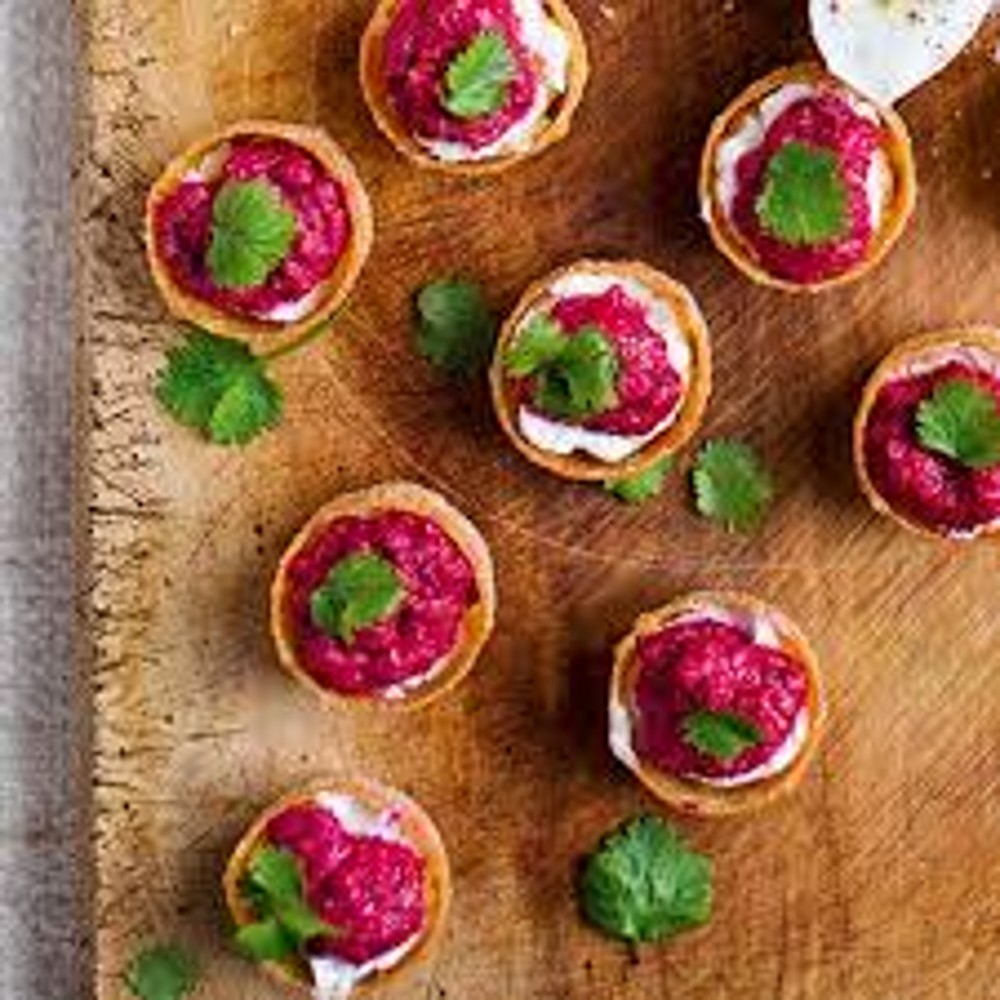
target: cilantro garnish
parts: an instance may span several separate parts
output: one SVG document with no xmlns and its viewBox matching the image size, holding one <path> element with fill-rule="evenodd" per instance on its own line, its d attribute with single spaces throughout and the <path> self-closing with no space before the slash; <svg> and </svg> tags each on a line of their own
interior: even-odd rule
<svg viewBox="0 0 1000 1000">
<path fill-rule="evenodd" d="M 140 1000 L 179 1000 L 192 992 L 197 983 L 199 972 L 195 959 L 180 948 L 170 945 L 156 945 L 142 951 L 133 959 L 123 977 L 130 991 Z"/>
<path fill-rule="evenodd" d="M 671 456 L 667 456 L 652 464 L 650 467 L 630 478 L 605 482 L 604 487 L 607 492 L 624 502 L 630 504 L 640 504 L 658 495 L 661 491 L 667 475 L 673 467 L 674 461 Z"/>
<path fill-rule="evenodd" d="M 345 557 L 332 567 L 322 585 L 311 594 L 310 609 L 313 622 L 327 634 L 350 644 L 358 630 L 383 620 L 395 611 L 405 596 L 405 588 L 394 566 L 382 557 L 371 553 L 359 553 Z"/>
<path fill-rule="evenodd" d="M 838 158 L 833 151 L 793 141 L 784 145 L 776 152 L 767 165 L 764 186 L 756 204 L 756 211 L 761 224 L 768 233 L 793 246 L 815 246 L 838 238 L 845 232 L 849 219 L 846 187 L 840 172 Z"/>
<path fill-rule="evenodd" d="M 205 261 L 215 284 L 222 288 L 237 289 L 261 286 L 287 255 L 296 231 L 296 215 L 285 204 L 279 190 L 269 182 L 259 179 L 248 181 L 227 181 L 217 193 L 213 203 L 211 237 Z"/>
<path fill-rule="evenodd" d="M 705 444 L 698 454 L 692 474 L 692 480 L 697 510 L 705 517 L 722 522 L 728 531 L 750 532 L 759 525 L 773 497 L 773 487 L 770 475 L 753 450 L 745 443 L 734 440 L 721 439 Z"/>
<path fill-rule="evenodd" d="M 987 390 L 969 381 L 956 378 L 944 382 L 937 387 L 931 396 L 921 402 L 917 410 L 917 434 L 921 444 L 925 447 L 955 460 L 967 467 L 975 469 L 987 468 L 1000 463 L 1000 409 L 994 396 Z"/>
<path fill-rule="evenodd" d="M 472 282 L 451 278 L 429 284 L 419 292 L 416 302 L 418 316 L 417 343 L 421 354 L 437 366 L 450 373 L 472 375 L 485 367 L 491 355 L 497 327 L 496 318 L 489 308 L 481 288 Z"/>
<path fill-rule="evenodd" d="M 712 906 L 712 868 L 709 859 L 688 849 L 671 826 L 652 816 L 642 816 L 623 825 L 604 839 L 598 849 L 586 860 L 578 885 L 583 913 L 594 924 L 612 936 L 631 942 L 656 941 L 709 922 Z"/>
<path fill-rule="evenodd" d="M 446 71 L 443 103 L 446 110 L 460 119 L 475 119 L 494 113 L 504 106 L 509 87 L 516 74 L 516 64 L 508 42 L 502 33 L 495 31 L 482 31 L 450 63 Z"/>
<path fill-rule="evenodd" d="M 732 761 L 746 750 L 759 745 L 763 735 L 754 723 L 734 713 L 699 710 L 689 714 L 682 720 L 682 733 L 684 741 L 699 752 L 723 762 Z"/>
</svg>

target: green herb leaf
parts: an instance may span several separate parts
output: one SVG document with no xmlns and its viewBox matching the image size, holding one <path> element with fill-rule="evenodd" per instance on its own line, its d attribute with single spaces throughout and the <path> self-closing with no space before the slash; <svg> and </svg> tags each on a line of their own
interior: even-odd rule
<svg viewBox="0 0 1000 1000">
<path fill-rule="evenodd" d="M 488 306 L 482 289 L 472 282 L 456 279 L 433 282 L 419 292 L 416 303 L 419 320 L 417 342 L 421 354 L 437 366 L 452 374 L 473 375 L 485 368 L 491 356 L 497 329 L 497 320 Z"/>
<path fill-rule="evenodd" d="M 298 948 L 294 937 L 287 932 L 276 918 L 271 917 L 237 928 L 234 937 L 235 944 L 240 952 L 255 962 L 280 962 L 298 953 Z"/>
<path fill-rule="evenodd" d="M 160 402 L 179 423 L 197 429 L 213 442 L 224 445 L 243 445 L 279 422 L 282 411 L 282 396 L 279 388 L 267 377 L 263 361 L 255 357 L 244 343 L 195 329 L 187 334 L 183 343 L 168 352 L 166 366 L 159 374 L 156 395 Z"/>
<path fill-rule="evenodd" d="M 287 256 L 296 231 L 296 215 L 285 203 L 280 191 L 266 180 L 234 181 L 226 182 L 216 195 L 213 205 L 212 230 L 206 260 L 213 281 L 220 287 L 228 289 L 243 289 L 262 285 Z"/>
<path fill-rule="evenodd" d="M 193 957 L 177 947 L 165 945 L 157 945 L 144 950 L 135 957 L 124 975 L 125 983 L 134 995 L 142 1000 L 178 1000 L 192 992 L 197 983 L 199 972 L 197 964 Z"/>
<path fill-rule="evenodd" d="M 700 710 L 685 716 L 682 725 L 684 741 L 701 753 L 724 762 L 732 761 L 746 750 L 759 745 L 762 740 L 761 732 L 754 723 L 734 713 Z"/>
<path fill-rule="evenodd" d="M 640 504 L 660 494 L 667 476 L 675 463 L 671 456 L 665 456 L 645 470 L 630 478 L 605 482 L 604 487 L 607 492 L 624 502 L 630 504 Z"/>
<path fill-rule="evenodd" d="M 516 62 L 504 35 L 495 31 L 484 31 L 477 35 L 468 46 L 453 59 L 447 68 L 445 80 L 444 108 L 460 119 L 476 119 L 496 112 L 505 105 L 509 87 L 516 74 Z"/>
<path fill-rule="evenodd" d="M 773 488 L 770 475 L 753 450 L 743 442 L 723 439 L 707 443 L 698 454 L 692 476 L 697 510 L 705 517 L 722 522 L 728 530 L 751 531 L 759 525 L 773 497 Z"/>
<path fill-rule="evenodd" d="M 535 316 L 518 335 L 504 356 L 504 367 L 514 377 L 527 377 L 557 362 L 562 355 L 568 339 L 558 324 L 550 318 L 543 316 Z"/>
<path fill-rule="evenodd" d="M 350 644 L 358 630 L 383 620 L 395 611 L 405 596 L 404 586 L 394 566 L 382 557 L 369 553 L 359 553 L 344 558 L 332 567 L 324 583 L 311 596 L 310 605 L 313 622 L 326 633 Z"/>
<path fill-rule="evenodd" d="M 764 186 L 756 204 L 757 215 L 765 230 L 785 243 L 795 246 L 814 246 L 837 239 L 846 231 L 849 220 L 846 187 L 840 173 L 838 158 L 833 151 L 793 141 L 781 146 L 768 163 Z"/>
<path fill-rule="evenodd" d="M 672 827 L 652 816 L 644 816 L 623 825 L 603 840 L 598 850 L 587 859 L 578 885 L 583 912 L 590 921 L 610 935 L 632 943 L 656 941 L 709 922 L 712 906 L 712 872 L 710 860 L 686 848 Z"/>
<path fill-rule="evenodd" d="M 988 468 L 1000 463 L 1000 409 L 993 395 L 982 387 L 964 379 L 953 379 L 940 384 L 930 397 L 921 402 L 917 411 L 917 433 L 921 444 L 927 448 L 951 458 L 970 468 L 977 469 Z"/>
</svg>

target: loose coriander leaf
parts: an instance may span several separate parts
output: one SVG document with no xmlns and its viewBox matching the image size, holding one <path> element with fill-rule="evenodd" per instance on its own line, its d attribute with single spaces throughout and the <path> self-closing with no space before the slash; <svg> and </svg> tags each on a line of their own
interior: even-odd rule
<svg viewBox="0 0 1000 1000">
<path fill-rule="evenodd" d="M 990 392 L 972 382 L 961 379 L 952 379 L 940 384 L 931 395 L 920 404 L 917 410 L 917 432 L 919 440 L 924 447 L 949 457 L 970 468 L 977 469 L 987 468 L 1000 463 L 1000 408 Z"/>
<path fill-rule="evenodd" d="M 258 364 L 243 371 L 239 377 L 234 377 L 227 389 L 218 400 L 208 427 L 209 438 L 220 445 L 245 445 L 265 430 L 273 428 L 280 420 L 283 409 L 281 389 L 265 374 L 264 367 Z"/>
<path fill-rule="evenodd" d="M 447 69 L 445 79 L 444 105 L 447 111 L 460 119 L 475 119 L 491 114 L 502 108 L 506 101 L 509 87 L 516 74 L 516 62 L 504 34 L 494 31 L 485 31 L 478 34 L 467 47 L 452 60 Z"/>
<path fill-rule="evenodd" d="M 698 454 L 692 476 L 697 510 L 705 517 L 722 522 L 728 530 L 751 531 L 759 525 L 773 497 L 773 488 L 770 475 L 753 450 L 742 441 L 721 439 L 706 444 Z"/>
<path fill-rule="evenodd" d="M 569 339 L 556 322 L 546 316 L 535 316 L 518 334 L 514 342 L 508 349 L 504 358 L 504 367 L 513 377 L 527 377 L 552 364 L 560 359 Z"/>
<path fill-rule="evenodd" d="M 645 470 L 630 478 L 605 482 L 604 489 L 618 499 L 629 504 L 640 504 L 658 495 L 661 491 L 667 475 L 673 467 L 674 461 L 671 456 L 666 456 Z"/>
<path fill-rule="evenodd" d="M 437 366 L 452 374 L 473 375 L 484 368 L 490 359 L 497 328 L 496 318 L 490 309 L 481 288 L 472 282 L 456 279 L 436 281 L 422 289 L 417 297 L 416 304 L 418 316 L 417 343 L 421 354 Z"/>
<path fill-rule="evenodd" d="M 691 713 L 684 718 L 682 725 L 684 741 L 701 753 L 724 762 L 732 761 L 746 750 L 759 745 L 762 739 L 761 731 L 753 722 L 733 713 L 702 710 Z"/>
<path fill-rule="evenodd" d="M 756 203 L 756 211 L 761 224 L 768 233 L 793 246 L 814 246 L 834 240 L 845 233 L 849 221 L 846 185 L 840 173 L 838 158 L 833 151 L 793 141 L 787 143 L 776 152 L 768 164 L 763 189 Z"/>
<path fill-rule="evenodd" d="M 643 816 L 621 826 L 604 839 L 599 847 L 585 862 L 578 885 L 582 909 L 586 918 L 612 936 L 631 942 L 656 941 L 707 922 L 710 918 L 712 905 L 711 864 L 708 859 L 688 849 L 669 825 L 652 816 Z"/>
<path fill-rule="evenodd" d="M 206 262 L 213 281 L 222 288 L 239 289 L 261 286 L 285 258 L 291 246 L 296 230 L 296 215 L 285 203 L 280 191 L 268 181 L 259 179 L 247 181 L 227 181 L 217 193 L 213 205 L 211 237 L 206 257 Z"/>
<path fill-rule="evenodd" d="M 359 553 L 344 558 L 333 566 L 323 584 L 311 595 L 310 606 L 312 619 L 317 626 L 329 635 L 351 644 L 357 630 L 381 621 L 393 613 L 405 597 L 405 588 L 394 566 L 380 556 L 369 553 Z"/>
<path fill-rule="evenodd" d="M 179 1000 L 190 993 L 197 984 L 199 972 L 197 964 L 193 957 L 178 947 L 166 945 L 157 945 L 144 950 L 133 959 L 124 976 L 126 984 L 133 994 L 141 1000 Z"/>
<path fill-rule="evenodd" d="M 281 961 L 298 953 L 298 947 L 294 937 L 287 932 L 276 918 L 269 918 L 239 927 L 235 932 L 234 939 L 236 946 L 245 956 L 256 962 Z"/>
<path fill-rule="evenodd" d="M 557 417 L 579 419 L 597 415 L 613 407 L 617 399 L 616 386 L 618 363 L 615 352 L 605 335 L 596 328 L 587 328 L 568 338 L 559 357 L 540 371 L 536 402 L 542 410 Z"/>
</svg>

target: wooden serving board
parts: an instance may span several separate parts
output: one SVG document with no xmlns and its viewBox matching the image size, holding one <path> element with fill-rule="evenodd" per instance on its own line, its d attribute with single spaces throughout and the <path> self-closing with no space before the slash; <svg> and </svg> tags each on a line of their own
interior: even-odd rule
<svg viewBox="0 0 1000 1000">
<path fill-rule="evenodd" d="M 594 76 L 571 138 L 546 156 L 498 179 L 458 180 L 413 170 L 377 135 L 356 85 L 356 48 L 370 5 L 366 0 L 91 0 L 83 7 L 85 140 L 80 165 L 82 487 L 86 507 L 87 599 L 96 707 L 97 997 L 120 1000 L 122 968 L 140 943 L 178 938 L 203 957 L 207 1000 L 255 1000 L 279 991 L 229 951 L 217 882 L 228 850 L 257 809 L 300 781 L 346 768 L 396 784 L 418 796 L 440 823 L 453 859 L 457 889 L 453 918 L 436 962 L 383 994 L 389 1000 L 591 1000 L 669 997 L 685 1000 L 987 1000 L 1000 990 L 1000 550 L 987 544 L 961 548 L 912 539 L 868 511 L 852 480 L 848 429 L 864 375 L 889 347 L 909 334 L 961 322 L 1000 320 L 1000 70 L 992 59 L 995 25 L 955 66 L 903 105 L 918 151 L 922 188 L 917 220 L 884 269 L 858 287 L 811 300 L 751 288 L 711 248 L 694 203 L 699 149 L 713 113 L 755 76 L 810 53 L 803 4 L 782 0 L 575 0 L 593 54 Z M 413 354 L 409 324 L 411 294 L 427 280 L 456 270 L 481 278 L 502 311 L 532 278 L 583 253 L 642 257 L 690 283 L 714 331 L 718 384 L 705 433 L 748 436 L 776 470 L 781 496 L 764 531 L 749 539 L 730 537 L 691 514 L 680 474 L 662 499 L 638 510 L 621 506 L 594 488 L 567 486 L 531 468 L 501 440 L 483 386 L 446 381 Z M 833 717 L 820 761 L 795 798 L 748 820 L 680 825 L 716 862 L 717 911 L 708 931 L 630 955 L 577 920 L 572 887 L 576 861 L 616 821 L 654 806 L 605 751 L 604 702 L 611 646 L 639 611 L 692 587 L 744 587 L 782 604 L 812 636 L 825 664 Z M 145 190 L 169 155 L 208 129 L 247 115 L 320 122 L 353 153 L 377 205 L 377 246 L 336 333 L 275 371 L 287 391 L 287 416 L 281 428 L 244 451 L 213 448 L 166 421 L 151 397 L 151 378 L 178 332 L 155 295 L 141 253 L 141 212 Z M 478 669 L 455 695 L 419 715 L 323 713 L 279 671 L 266 628 L 266 589 L 281 549 L 312 511 L 336 492 L 390 478 L 412 478 L 441 490 L 478 521 L 496 551 L 501 599 L 498 631 Z"/>
</svg>

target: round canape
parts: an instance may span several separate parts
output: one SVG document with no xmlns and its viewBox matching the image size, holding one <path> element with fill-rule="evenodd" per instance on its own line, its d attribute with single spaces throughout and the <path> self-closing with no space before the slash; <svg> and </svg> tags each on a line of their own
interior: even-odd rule
<svg viewBox="0 0 1000 1000">
<path fill-rule="evenodd" d="M 286 796 L 260 815 L 236 845 L 224 873 L 223 886 L 227 907 L 236 927 L 238 946 L 269 974 L 284 983 L 312 991 L 319 1000 L 342 1000 L 356 990 L 364 991 L 414 968 L 432 953 L 447 918 L 451 892 L 449 866 L 443 842 L 432 820 L 418 804 L 402 793 L 369 780 L 343 778 L 327 780 Z M 291 882 L 298 891 L 293 900 L 283 899 L 284 910 L 294 910 L 296 920 L 286 928 L 277 908 L 270 906 L 266 889 Z M 278 913 L 279 936 L 292 935 L 275 950 L 273 942 L 273 913 Z M 271 927 L 253 927 L 272 917 Z M 257 929 L 264 931 L 263 940 L 253 938 Z M 309 934 L 296 933 L 305 925 Z"/>
<path fill-rule="evenodd" d="M 379 128 L 399 151 L 420 166 L 456 173 L 473 174 L 501 170 L 540 152 L 567 136 L 590 74 L 586 46 L 578 22 L 564 0 L 380 0 L 361 41 L 360 76 L 364 96 Z"/>
<path fill-rule="evenodd" d="M 711 390 L 711 352 L 707 326 L 693 297 L 684 286 L 641 262 L 583 260 L 555 272 L 530 286 L 501 330 L 490 375 L 493 404 L 503 431 L 528 460 L 568 480 L 595 481 L 631 477 L 681 448 L 693 435 L 702 419 Z"/>
<path fill-rule="evenodd" d="M 912 214 L 918 189 L 909 134 L 903 119 L 890 108 L 879 106 L 814 64 L 801 64 L 776 71 L 750 86 L 714 121 L 704 149 L 700 177 L 700 206 L 717 248 L 742 272 L 759 284 L 791 292 L 817 292 L 857 280 L 879 264 L 901 236 Z"/>
<path fill-rule="evenodd" d="M 779 610 L 753 597 L 740 594 L 705 592 L 689 595 L 640 617 L 629 635 L 617 646 L 609 700 L 609 740 L 612 752 L 661 802 L 684 813 L 712 817 L 756 810 L 798 786 L 820 740 L 825 718 L 825 704 L 816 656 L 801 631 Z"/>
<path fill-rule="evenodd" d="M 859 485 L 873 508 L 906 528 L 924 536 L 963 541 L 1000 533 L 1000 329 L 970 328 L 920 336 L 898 346 L 881 362 L 865 387 L 854 425 L 854 459 Z"/>
<path fill-rule="evenodd" d="M 282 334 L 292 339 L 329 319 L 350 294 L 369 253 L 373 237 L 372 209 L 364 187 L 351 161 L 339 146 L 320 128 L 269 121 L 238 122 L 193 144 L 170 162 L 149 192 L 146 209 L 146 247 L 153 278 L 170 311 L 179 318 L 222 335 Z"/>
<path fill-rule="evenodd" d="M 282 666 L 329 704 L 366 703 L 418 708 L 443 695 L 470 672 L 493 628 L 496 601 L 493 563 L 487 544 L 475 526 L 442 496 L 412 483 L 389 483 L 340 496 L 320 509 L 297 535 L 282 558 L 271 589 L 271 628 Z"/>
</svg>

